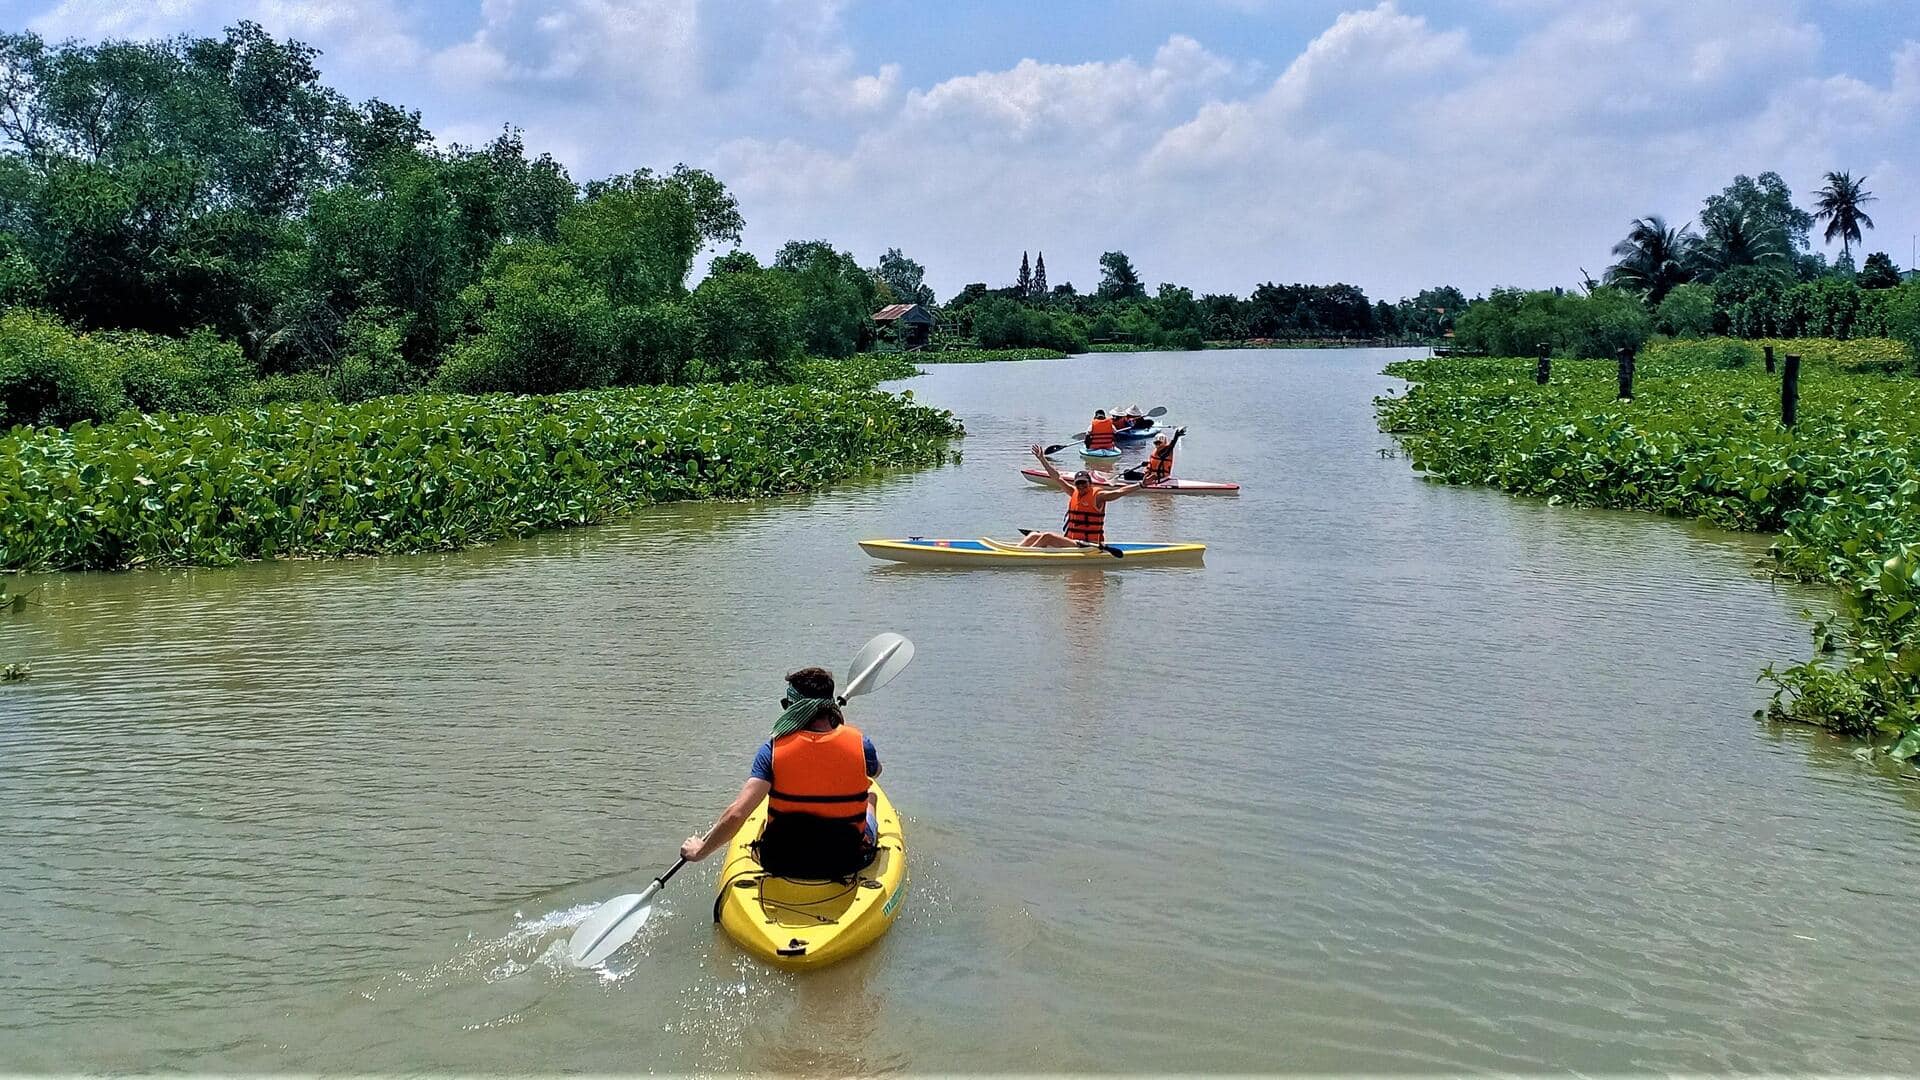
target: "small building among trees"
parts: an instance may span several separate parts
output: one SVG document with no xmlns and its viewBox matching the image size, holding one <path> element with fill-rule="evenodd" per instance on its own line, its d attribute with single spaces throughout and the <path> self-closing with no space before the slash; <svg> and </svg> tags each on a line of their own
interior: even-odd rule
<svg viewBox="0 0 1920 1080">
<path fill-rule="evenodd" d="M 937 319 L 921 304 L 893 304 L 878 310 L 871 318 L 884 329 L 893 329 L 902 348 L 913 350 L 924 348 L 928 343 Z"/>
</svg>

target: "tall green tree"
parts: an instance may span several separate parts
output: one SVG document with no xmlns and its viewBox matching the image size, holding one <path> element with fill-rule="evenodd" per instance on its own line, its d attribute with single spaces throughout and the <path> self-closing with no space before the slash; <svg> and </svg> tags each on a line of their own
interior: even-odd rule
<svg viewBox="0 0 1920 1080">
<path fill-rule="evenodd" d="M 1044 257 L 1044 253 L 1040 252 L 1036 256 L 1029 295 L 1036 299 L 1047 299 L 1049 292 Z"/>
<path fill-rule="evenodd" d="M 1099 259 L 1102 277 L 1097 293 L 1100 299 L 1109 301 L 1138 299 L 1145 297 L 1145 288 L 1131 261 L 1124 252 L 1111 251 L 1102 254 Z"/>
<path fill-rule="evenodd" d="M 1868 255 L 1862 268 L 1856 279 L 1856 284 L 1863 289 L 1875 290 L 1895 287 L 1901 283 L 1900 271 L 1886 252 L 1875 252 Z"/>
<path fill-rule="evenodd" d="M 1772 214 L 1750 205 L 1730 203 L 1721 207 L 1709 218 L 1703 218 L 1703 233 L 1698 242 L 1692 245 L 1689 263 L 1697 277 L 1708 280 L 1737 268 L 1752 267 L 1768 272 L 1789 273 L 1793 266 L 1790 235 L 1778 226 Z"/>
<path fill-rule="evenodd" d="M 935 300 L 933 291 L 924 284 L 925 267 L 902 253 L 899 248 L 888 248 L 871 274 L 891 292 L 896 302 L 921 304 L 931 306 Z"/>
<path fill-rule="evenodd" d="M 1651 305 L 1657 306 L 1673 288 L 1692 280 L 1694 273 L 1689 264 L 1691 248 L 1699 241 L 1687 224 L 1677 228 L 1669 227 L 1662 216 L 1655 214 L 1633 220 L 1628 236 L 1614 246 L 1611 253 L 1619 259 L 1605 271 L 1605 283 L 1624 289 L 1642 297 Z"/>
<path fill-rule="evenodd" d="M 790 241 L 777 252 L 773 265 L 775 271 L 786 276 L 788 288 L 797 303 L 797 316 L 804 347 L 812 356 L 845 357 L 871 343 L 874 337 L 871 315 L 878 305 L 876 282 L 849 253 L 837 250 L 827 241 Z"/>
<path fill-rule="evenodd" d="M 1863 229 L 1873 229 L 1874 223 L 1862 208 L 1868 202 L 1877 201 L 1875 196 L 1864 188 L 1865 176 L 1856 180 L 1847 172 L 1828 172 L 1825 176 L 1826 186 L 1816 192 L 1814 220 L 1827 222 L 1823 237 L 1830 244 L 1837 235 L 1843 244 L 1843 256 L 1851 259 L 1851 244 L 1861 242 Z"/>
<path fill-rule="evenodd" d="M 1033 288 L 1032 274 L 1027 254 L 1023 251 L 1022 260 L 1015 284 L 1015 294 L 1018 298 L 1027 299 L 1032 296 Z"/>
<path fill-rule="evenodd" d="M 1814 222 L 1811 215 L 1794 204 L 1791 190 L 1777 172 L 1767 171 L 1756 178 L 1740 175 L 1722 192 L 1705 200 L 1699 220 L 1703 234 L 1710 236 L 1729 221 L 1739 221 L 1741 229 L 1750 234 L 1771 236 L 1783 255 L 1789 258 L 1810 248 L 1809 235 Z"/>
</svg>

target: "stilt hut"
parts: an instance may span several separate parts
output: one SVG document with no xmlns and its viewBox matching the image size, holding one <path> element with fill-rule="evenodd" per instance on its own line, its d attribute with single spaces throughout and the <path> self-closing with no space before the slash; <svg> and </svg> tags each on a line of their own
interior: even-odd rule
<svg viewBox="0 0 1920 1080">
<path fill-rule="evenodd" d="M 884 330 L 893 330 L 901 347 L 910 350 L 917 350 L 926 347 L 936 322 L 935 317 L 921 304 L 894 304 L 881 309 L 872 316 L 874 322 Z"/>
</svg>

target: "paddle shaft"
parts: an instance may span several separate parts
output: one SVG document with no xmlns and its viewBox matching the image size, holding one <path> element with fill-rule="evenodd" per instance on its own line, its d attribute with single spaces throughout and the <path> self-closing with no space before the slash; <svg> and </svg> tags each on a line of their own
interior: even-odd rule
<svg viewBox="0 0 1920 1080">
<path fill-rule="evenodd" d="M 677 871 L 687 864 L 688 860 L 685 856 L 681 856 L 676 862 L 666 873 L 656 878 L 654 883 L 658 887 L 664 887 L 667 882 L 677 873 Z"/>
</svg>

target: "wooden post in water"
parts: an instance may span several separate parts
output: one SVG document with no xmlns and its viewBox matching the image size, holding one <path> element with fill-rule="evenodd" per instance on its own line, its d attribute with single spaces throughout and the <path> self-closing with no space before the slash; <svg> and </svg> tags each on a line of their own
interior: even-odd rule
<svg viewBox="0 0 1920 1080">
<path fill-rule="evenodd" d="M 1797 419 L 1797 407 L 1798 385 L 1801 357 L 1797 354 L 1785 354 L 1782 378 L 1781 394 L 1782 424 L 1788 427 L 1794 426 Z"/>
<path fill-rule="evenodd" d="M 1633 396 L 1633 385 L 1635 362 L 1633 349 L 1627 347 L 1623 347 L 1618 350 L 1618 399 L 1623 400 L 1631 400 Z"/>
<path fill-rule="evenodd" d="M 1549 381 L 1551 368 L 1551 361 L 1549 355 L 1549 345 L 1543 342 L 1538 345 L 1538 356 L 1535 375 L 1536 383 L 1540 385 L 1547 385 Z"/>
<path fill-rule="evenodd" d="M 1770 345 L 1763 346 L 1765 369 L 1766 373 L 1772 374 L 1776 371 L 1774 346 Z"/>
</svg>

